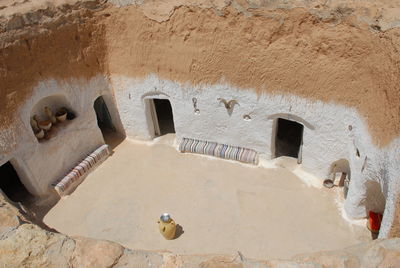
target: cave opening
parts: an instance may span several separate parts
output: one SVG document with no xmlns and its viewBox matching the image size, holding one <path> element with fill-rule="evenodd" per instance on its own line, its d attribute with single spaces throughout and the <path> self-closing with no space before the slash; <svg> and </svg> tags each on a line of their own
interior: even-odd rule
<svg viewBox="0 0 400 268">
<path fill-rule="evenodd" d="M 23 202 L 32 197 L 31 193 L 27 190 L 21 181 L 15 169 L 9 160 L 8 162 L 0 166 L 0 188 L 4 193 L 11 201 L 18 202 Z"/>
<path fill-rule="evenodd" d="M 300 152 L 301 147 L 303 138 L 303 129 L 304 129 L 303 125 L 296 122 L 280 118 L 278 118 L 277 123 L 277 128 L 275 142 L 275 157 L 286 156 L 297 158 L 301 157 Z"/>
<path fill-rule="evenodd" d="M 175 128 L 174 124 L 172 107 L 170 101 L 167 99 L 150 99 L 150 110 L 153 123 L 154 127 L 154 136 L 162 136 L 171 133 L 175 133 Z"/>
</svg>

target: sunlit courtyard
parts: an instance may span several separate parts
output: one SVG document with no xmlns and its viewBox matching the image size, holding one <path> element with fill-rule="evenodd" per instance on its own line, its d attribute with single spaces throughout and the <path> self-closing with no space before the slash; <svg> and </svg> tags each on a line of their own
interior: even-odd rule
<svg viewBox="0 0 400 268">
<path fill-rule="evenodd" d="M 271 162 L 270 167 L 257 166 L 197 155 L 180 153 L 173 147 L 174 135 L 168 135 L 160 138 L 153 143 L 140 143 L 126 139 L 114 149 L 113 154 L 86 179 L 71 195 L 60 200 L 47 214 L 44 219 L 46 224 L 68 235 L 77 235 L 109 240 L 118 242 L 129 248 L 152 250 L 166 250 L 180 254 L 233 253 L 239 252 L 249 258 L 287 258 L 297 254 L 315 251 L 339 249 L 363 241 L 369 240 L 370 236 L 365 227 L 353 225 L 343 219 L 337 205 L 338 193 L 331 189 L 308 186 L 288 168 L 283 164 L 290 164 L 291 158 L 279 158 L 276 162 Z M 165 240 L 158 231 L 157 221 L 160 215 L 168 211 L 179 226 L 175 240 Z"/>
</svg>

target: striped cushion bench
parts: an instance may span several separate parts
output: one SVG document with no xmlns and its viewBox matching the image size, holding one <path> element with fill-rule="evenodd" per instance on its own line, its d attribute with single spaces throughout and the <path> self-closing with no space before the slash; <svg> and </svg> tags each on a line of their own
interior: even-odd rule
<svg viewBox="0 0 400 268">
<path fill-rule="evenodd" d="M 109 156 L 109 148 L 107 144 L 100 147 L 93 152 L 89 155 L 76 166 L 64 177 L 60 180 L 52 184 L 57 193 L 62 197 L 72 192 L 84 179 L 89 173 Z"/>
<path fill-rule="evenodd" d="M 235 160 L 247 163 L 258 164 L 258 154 L 255 150 L 239 147 L 222 144 L 217 144 L 219 143 L 198 140 L 187 138 L 183 138 L 178 149 L 182 152 L 186 152 L 202 154 L 214 156 L 226 159 Z"/>
</svg>

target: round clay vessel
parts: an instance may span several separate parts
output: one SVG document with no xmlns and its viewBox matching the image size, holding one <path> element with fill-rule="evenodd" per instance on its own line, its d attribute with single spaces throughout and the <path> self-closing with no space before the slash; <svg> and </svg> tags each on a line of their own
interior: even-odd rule
<svg viewBox="0 0 400 268">
<path fill-rule="evenodd" d="M 61 122 L 65 121 L 67 117 L 67 113 L 66 113 L 59 115 L 60 114 L 56 114 L 56 117 L 59 122 Z"/>
<path fill-rule="evenodd" d="M 43 129 L 38 130 L 40 131 L 35 132 L 35 135 L 37 139 L 43 139 L 45 134 Z"/>
<path fill-rule="evenodd" d="M 53 123 L 49 120 L 45 120 L 47 121 L 42 121 L 38 123 L 39 127 L 44 130 L 49 130 L 51 128 L 52 124 Z"/>
<path fill-rule="evenodd" d="M 168 213 L 163 213 L 165 214 L 161 215 L 159 222 L 158 220 L 159 229 L 160 233 L 164 236 L 165 239 L 170 240 L 175 238 L 176 229 L 176 225 L 174 220 L 172 219 Z"/>
</svg>

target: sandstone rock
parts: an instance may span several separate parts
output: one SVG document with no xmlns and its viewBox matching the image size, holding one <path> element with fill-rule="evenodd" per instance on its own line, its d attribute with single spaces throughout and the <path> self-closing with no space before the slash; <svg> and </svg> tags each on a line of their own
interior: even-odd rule
<svg viewBox="0 0 400 268">
<path fill-rule="evenodd" d="M 8 233 L 7 237 L 0 241 L 0 267 L 69 267 L 69 259 L 75 246 L 74 241 L 64 235 L 54 233 L 46 231 L 33 224 L 23 224 L 16 229 Z"/>
<path fill-rule="evenodd" d="M 73 267 L 94 267 L 98 268 L 105 267 L 109 267 L 113 266 L 117 264 L 125 249 L 120 245 L 116 243 L 108 241 L 80 237 L 76 237 L 75 239 L 76 246 L 72 256 L 71 263 Z"/>
<path fill-rule="evenodd" d="M 365 268 L 374 267 L 400 267 L 400 240 L 398 237 L 397 239 L 385 240 L 381 239 L 367 244 L 368 250 L 359 252 L 359 255 L 361 255 L 361 263 L 360 267 L 367 267 Z"/>
<path fill-rule="evenodd" d="M 8 31 L 13 30 L 19 29 L 23 27 L 24 26 L 24 22 L 23 17 L 19 15 L 16 15 L 9 20 L 7 25 L 6 28 Z"/>
<path fill-rule="evenodd" d="M 216 256 L 216 257 L 206 260 L 201 263 L 200 263 L 199 267 L 204 268 L 217 268 L 215 267 L 222 268 L 242 268 L 244 267 L 239 257 L 237 256 Z"/>
<path fill-rule="evenodd" d="M 310 262 L 306 262 L 288 261 L 280 260 L 278 261 L 269 261 L 268 263 L 268 267 L 271 268 L 322 268 L 323 266 L 317 263 Z"/>
<path fill-rule="evenodd" d="M 0 190 L 0 235 L 5 232 L 9 231 L 19 226 L 23 221 L 27 221 L 18 208 L 11 204 L 8 200 Z"/>
<path fill-rule="evenodd" d="M 395 238 L 397 239 L 383 240 L 383 239 L 361 244 L 346 248 L 342 250 L 334 251 L 319 252 L 311 254 L 305 254 L 299 255 L 294 258 L 297 261 L 313 262 L 321 265 L 324 267 L 367 267 L 365 268 L 374 267 L 400 267 L 400 238 Z"/>
<path fill-rule="evenodd" d="M 182 268 L 188 268 L 209 267 L 232 267 L 255 268 L 270 268 L 270 266 L 267 262 L 255 260 L 247 259 L 240 253 L 236 255 L 228 255 L 230 256 L 224 255 L 182 255 L 181 260 L 183 261 Z"/>
<path fill-rule="evenodd" d="M 20 222 L 18 217 L 14 211 L 6 207 L 0 207 L 0 234 L 7 231 L 20 225 Z"/>
<path fill-rule="evenodd" d="M 159 267 L 162 265 L 163 261 L 163 255 L 159 253 L 155 252 L 137 250 L 133 250 L 125 249 L 124 253 L 121 257 L 118 262 L 114 267 L 116 268 L 129 267 Z"/>
<path fill-rule="evenodd" d="M 159 267 L 163 268 L 181 268 L 183 263 L 181 256 L 168 253 L 167 253 L 163 255 L 163 262 L 162 266 Z"/>
<path fill-rule="evenodd" d="M 296 267 L 309 268 L 332 267 L 400 267 L 400 238 L 392 239 L 382 239 L 353 246 L 342 250 L 321 252 L 299 255 L 291 260 L 281 260 L 259 261 L 246 259 L 242 254 L 232 255 L 177 255 L 170 253 L 126 249 L 120 245 L 112 242 L 80 237 L 73 239 L 64 235 L 47 231 L 34 224 L 22 223 L 30 221 L 22 215 L 18 209 L 10 204 L 0 194 L 0 216 L 2 221 L 0 226 L 6 231 L 0 238 L 0 267 L 116 267 L 151 267 L 174 268 L 212 268 L 216 267 L 225 268 L 289 268 Z"/>
</svg>

